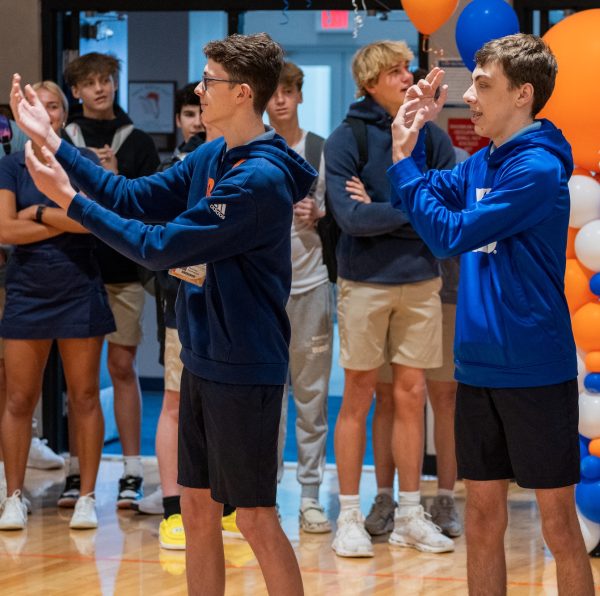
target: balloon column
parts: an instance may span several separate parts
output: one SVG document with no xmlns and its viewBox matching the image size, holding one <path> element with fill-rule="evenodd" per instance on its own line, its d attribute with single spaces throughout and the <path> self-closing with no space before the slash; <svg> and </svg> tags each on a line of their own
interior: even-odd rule
<svg viewBox="0 0 600 596">
<path fill-rule="evenodd" d="M 589 77 L 589 64 L 597 64 L 600 59 L 600 8 L 580 12 L 566 18 L 550 29 L 544 37 L 556 56 L 559 69 L 554 93 L 540 116 L 549 118 L 562 130 L 572 146 L 575 163 L 578 167 L 569 181 L 571 208 L 565 279 L 565 293 L 571 314 L 573 331 L 578 351 L 580 394 L 579 399 L 580 415 L 579 423 L 581 458 L 581 482 L 576 488 L 576 500 L 579 518 L 588 553 L 600 545 L 600 262 L 600 180 L 598 163 L 600 146 L 600 112 L 596 107 L 600 84 L 597 77 Z"/>
<path fill-rule="evenodd" d="M 475 68 L 474 55 L 488 41 L 519 32 L 519 25 L 518 18 L 512 7 L 504 0 L 473 0 L 463 10 L 458 19 L 455 34 L 457 47 L 464 64 L 472 72 Z"/>
</svg>

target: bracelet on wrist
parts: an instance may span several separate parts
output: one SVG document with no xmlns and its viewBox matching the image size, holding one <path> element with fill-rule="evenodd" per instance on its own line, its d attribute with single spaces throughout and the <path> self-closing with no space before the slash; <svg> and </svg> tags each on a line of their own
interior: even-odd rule
<svg viewBox="0 0 600 596">
<path fill-rule="evenodd" d="M 42 219 L 44 210 L 46 209 L 46 205 L 38 205 L 35 214 L 35 220 L 36 222 L 41 224 L 43 223 Z"/>
</svg>

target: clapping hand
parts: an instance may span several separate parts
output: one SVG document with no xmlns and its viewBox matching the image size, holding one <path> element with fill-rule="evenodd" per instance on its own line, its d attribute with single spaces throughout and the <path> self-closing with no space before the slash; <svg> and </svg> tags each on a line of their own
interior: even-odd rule
<svg viewBox="0 0 600 596">
<path fill-rule="evenodd" d="M 396 162 L 410 155 L 416 144 L 419 132 L 426 122 L 433 120 L 438 116 L 447 98 L 448 86 L 442 84 L 445 72 L 439 68 L 435 67 L 428 74 L 426 78 L 421 80 L 407 90 L 404 103 L 400 108 L 392 124 L 392 159 Z"/>
<path fill-rule="evenodd" d="M 34 153 L 31 141 L 27 141 L 25 148 L 25 155 L 27 168 L 35 184 L 39 191 L 65 210 L 67 209 L 76 193 L 69 180 L 67 174 L 51 152 L 44 146 L 41 150 L 45 163 L 41 162 Z"/>
<path fill-rule="evenodd" d="M 26 85 L 23 91 L 21 84 L 21 78 L 19 74 L 13 75 L 10 97 L 10 105 L 16 122 L 21 130 L 35 142 L 39 146 L 47 146 L 53 154 L 56 152 L 60 144 L 61 140 L 52 128 L 49 116 L 45 108 L 42 104 L 37 94 L 30 85 Z"/>
</svg>

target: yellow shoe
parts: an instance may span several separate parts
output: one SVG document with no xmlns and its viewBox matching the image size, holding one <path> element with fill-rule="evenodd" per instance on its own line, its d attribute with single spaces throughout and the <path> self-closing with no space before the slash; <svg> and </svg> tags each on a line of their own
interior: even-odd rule
<svg viewBox="0 0 600 596">
<path fill-rule="evenodd" d="M 174 514 L 165 519 L 163 519 L 160 524 L 159 531 L 159 543 L 162 548 L 170 550 L 184 550 L 186 546 L 185 534 L 181 514 Z"/>
<path fill-rule="evenodd" d="M 223 536 L 227 537 L 240 539 L 245 540 L 243 535 L 237 526 L 236 521 L 236 511 L 234 511 L 230 514 L 222 517 L 222 530 Z"/>
</svg>

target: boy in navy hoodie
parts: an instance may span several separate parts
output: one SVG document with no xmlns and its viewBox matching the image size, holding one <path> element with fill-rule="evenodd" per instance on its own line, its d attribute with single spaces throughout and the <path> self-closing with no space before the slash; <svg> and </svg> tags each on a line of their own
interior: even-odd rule
<svg viewBox="0 0 600 596">
<path fill-rule="evenodd" d="M 265 34 L 232 36 L 206 45 L 207 66 L 198 89 L 205 123 L 219 129 L 225 136 L 201 146 L 184 160 L 164 172 L 135 180 L 126 180 L 77 157 L 76 150 L 53 135 L 35 95 L 28 86 L 24 97 L 16 74 L 11 98 L 20 126 L 45 147 L 46 166 L 29 154 L 29 164 L 39 185 L 74 218 L 113 247 L 139 263 L 156 270 L 174 268 L 174 273 L 184 279 L 177 299 L 177 317 L 184 367 L 181 389 L 179 437 L 179 482 L 183 487 L 181 502 L 187 545 L 187 575 L 189 594 L 224 593 L 225 574 L 221 525 L 223 502 L 238 507 L 237 524 L 257 556 L 269 593 L 302 594 L 302 581 L 294 552 L 279 524 L 275 507 L 278 432 L 283 386 L 287 372 L 290 329 L 285 310 L 291 283 L 290 231 L 293 204 L 306 196 L 317 173 L 262 122 L 262 113 L 277 84 L 283 60 L 282 49 Z M 93 201 L 73 191 L 63 167 L 76 179 Z M 164 225 L 148 225 L 141 221 L 167 221 Z"/>
<path fill-rule="evenodd" d="M 422 125 L 442 108 L 445 91 L 435 100 L 444 73 L 437 68 L 417 87 L 411 88 L 393 124 L 393 162 L 387 173 L 397 194 L 394 206 L 405 211 L 417 231 L 438 258 L 462 254 L 455 341 L 456 378 L 459 382 L 456 412 L 456 442 L 459 476 L 463 476 L 467 488 L 466 527 L 469 594 L 504 594 L 506 590 L 505 532 L 507 525 L 507 494 L 509 479 L 514 478 L 520 486 L 535 489 L 545 541 L 556 560 L 559 594 L 589 595 L 594 591 L 591 571 L 575 509 L 574 486 L 579 480 L 578 401 L 576 352 L 563 287 L 566 242 L 570 203 L 567 182 L 573 171 L 571 149 L 561 132 L 548 120 L 534 120 L 553 91 L 558 64 L 548 47 L 535 35 L 517 34 L 488 42 L 477 53 L 472 85 L 464 94 L 477 133 L 492 140 L 490 145 L 450 171 L 430 171 L 424 176 L 409 156 Z"/>
</svg>

